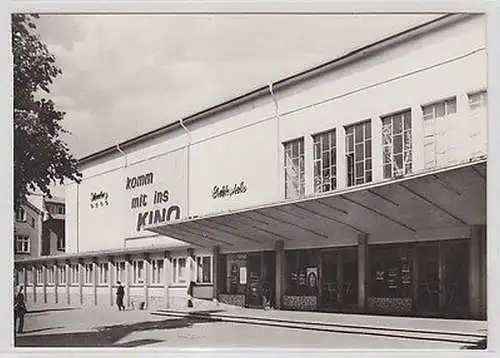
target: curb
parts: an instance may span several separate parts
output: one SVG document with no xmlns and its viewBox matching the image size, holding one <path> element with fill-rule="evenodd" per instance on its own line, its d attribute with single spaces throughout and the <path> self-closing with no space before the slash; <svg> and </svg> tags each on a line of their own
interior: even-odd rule
<svg viewBox="0 0 500 358">
<path fill-rule="evenodd" d="M 299 320 L 291 320 L 267 317 L 245 316 L 230 314 L 207 312 L 191 312 L 168 310 L 159 310 L 151 313 L 151 315 L 177 317 L 197 319 L 215 322 L 225 322 L 284 328 L 307 330 L 312 331 L 336 333 L 387 337 L 392 338 L 460 343 L 466 345 L 476 344 L 478 341 L 486 339 L 486 335 L 478 333 L 452 332 L 447 332 L 434 330 L 408 329 L 388 327 L 362 326 L 324 322 L 314 322 Z"/>
</svg>

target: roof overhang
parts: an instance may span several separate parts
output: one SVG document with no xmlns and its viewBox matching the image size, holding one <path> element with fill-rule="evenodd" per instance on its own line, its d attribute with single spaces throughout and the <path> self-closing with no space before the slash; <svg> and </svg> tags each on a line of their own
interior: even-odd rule
<svg viewBox="0 0 500 358">
<path fill-rule="evenodd" d="M 427 233 L 449 228 L 459 235 L 468 231 L 471 225 L 486 225 L 486 159 L 450 167 L 407 176 L 400 178 L 348 188 L 329 193 L 239 210 L 180 220 L 148 228 L 150 231 L 203 247 L 219 246 L 226 249 L 254 248 L 272 248 L 278 239 L 291 244 L 307 242 L 308 244 L 334 246 L 342 242 L 343 238 L 364 234 L 380 238 L 403 237 L 419 239 Z"/>
</svg>

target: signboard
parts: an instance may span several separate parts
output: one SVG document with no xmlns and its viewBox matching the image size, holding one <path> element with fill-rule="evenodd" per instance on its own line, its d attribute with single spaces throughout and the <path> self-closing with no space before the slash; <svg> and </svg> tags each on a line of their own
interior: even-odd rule
<svg viewBox="0 0 500 358">
<path fill-rule="evenodd" d="M 318 284 L 318 271 L 317 267 L 309 267 L 306 269 L 307 279 L 307 286 L 312 288 L 316 288 Z"/>
<path fill-rule="evenodd" d="M 139 239 L 152 235 L 148 228 L 161 225 L 173 220 L 177 220 L 187 215 L 185 208 L 187 183 L 186 178 L 185 155 L 184 151 L 175 151 L 150 160 L 113 170 L 84 179 L 80 185 L 79 194 L 79 219 L 77 223 L 80 236 L 79 251 L 88 251 L 123 248 L 125 239 Z"/>
</svg>

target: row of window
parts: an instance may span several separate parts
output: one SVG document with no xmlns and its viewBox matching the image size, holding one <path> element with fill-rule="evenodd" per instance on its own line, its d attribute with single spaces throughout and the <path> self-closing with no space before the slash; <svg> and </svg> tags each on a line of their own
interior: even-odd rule
<svg viewBox="0 0 500 358">
<path fill-rule="evenodd" d="M 31 240 L 29 236 L 25 235 L 15 235 L 15 243 L 14 241 L 15 249 L 15 253 L 18 254 L 30 254 L 31 250 Z M 58 236 L 57 239 L 57 250 L 60 251 L 64 252 L 65 250 L 65 237 L 63 236 Z"/>
<path fill-rule="evenodd" d="M 57 284 L 62 285 L 66 284 L 68 278 L 72 284 L 78 284 L 80 280 L 79 264 L 71 264 L 69 275 L 67 278 L 66 266 L 56 266 L 48 267 L 46 271 L 46 284 L 54 284 L 56 279 L 55 274 L 57 269 Z M 201 283 L 212 283 L 212 260 L 211 256 L 196 257 L 196 282 Z M 182 284 L 187 282 L 186 271 L 186 258 L 173 258 L 173 265 L 172 276 L 174 284 Z M 160 285 L 164 283 L 164 264 L 163 259 L 151 259 L 150 276 L 150 283 Z M 130 279 L 130 284 L 144 284 L 145 277 L 144 260 L 135 260 L 131 262 Z M 110 266 L 108 262 L 97 263 L 97 285 L 107 285 L 109 282 Z M 82 265 L 82 272 L 83 284 L 88 285 L 93 284 L 94 280 L 94 263 L 86 263 Z M 125 261 L 116 262 L 114 273 L 115 281 L 126 282 L 125 267 Z M 44 281 L 42 268 L 36 268 L 36 282 L 40 283 Z"/>
<path fill-rule="evenodd" d="M 412 114 L 410 109 L 397 113 L 381 117 L 382 129 L 383 177 L 389 178 L 410 173 L 412 169 Z M 372 158 L 372 136 L 371 119 L 357 124 L 345 126 L 345 156 L 347 168 L 347 186 L 351 186 L 371 182 L 373 177 Z M 337 155 L 336 130 L 334 129 L 321 133 L 312 135 L 313 145 L 313 160 L 314 192 L 318 193 L 335 190 L 337 186 Z M 305 176 L 304 137 L 284 143 L 285 198 L 303 196 L 305 192 Z M 421 106 L 423 121 L 428 122 L 457 113 L 457 105 L 456 96 L 427 105 Z M 471 110 L 487 105 L 487 94 L 485 90 L 468 94 L 469 106 Z"/>
</svg>

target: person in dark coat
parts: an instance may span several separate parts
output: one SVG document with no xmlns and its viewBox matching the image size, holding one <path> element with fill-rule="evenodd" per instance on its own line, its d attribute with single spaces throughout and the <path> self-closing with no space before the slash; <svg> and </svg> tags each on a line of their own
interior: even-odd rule
<svg viewBox="0 0 500 358">
<path fill-rule="evenodd" d="M 14 328 L 16 327 L 17 321 L 19 318 L 19 323 L 17 331 L 19 333 L 23 333 L 24 323 L 24 317 L 27 311 L 24 294 L 23 293 L 23 287 L 21 286 L 18 293 L 15 298 L 14 310 L 15 318 L 14 324 Z"/>
<path fill-rule="evenodd" d="M 117 305 L 119 310 L 125 310 L 125 307 L 123 303 L 124 293 L 124 287 L 122 286 L 120 281 L 117 281 L 118 286 L 116 294 L 116 303 Z"/>
</svg>

